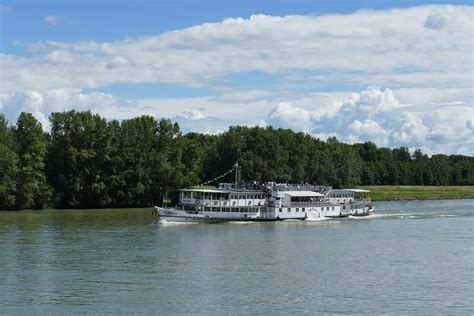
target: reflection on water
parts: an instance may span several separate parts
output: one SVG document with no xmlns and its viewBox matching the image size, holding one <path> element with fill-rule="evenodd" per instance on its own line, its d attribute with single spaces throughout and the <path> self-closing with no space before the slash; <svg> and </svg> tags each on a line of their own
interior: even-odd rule
<svg viewBox="0 0 474 316">
<path fill-rule="evenodd" d="M 474 312 L 473 306 L 474 210 L 473 200 L 380 202 L 376 204 L 376 213 L 368 217 L 308 222 L 302 222 L 195 224 L 191 225 L 155 224 L 150 209 L 0 212 L 0 313 L 12 314 L 127 313 L 198 313 L 202 314 L 257 313 L 377 313 L 409 314 L 420 313 L 467 314 Z"/>
</svg>

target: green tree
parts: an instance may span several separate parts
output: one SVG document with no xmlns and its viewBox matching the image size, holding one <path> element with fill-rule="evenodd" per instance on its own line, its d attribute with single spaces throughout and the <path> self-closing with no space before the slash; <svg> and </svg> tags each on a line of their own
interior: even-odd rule
<svg viewBox="0 0 474 316">
<path fill-rule="evenodd" d="M 16 178 L 17 183 L 15 204 L 17 209 L 42 209 L 44 205 L 48 202 L 51 196 L 51 191 L 46 179 L 44 158 L 46 154 L 46 139 L 42 129 L 41 123 L 30 113 L 21 112 L 13 131 L 14 146 L 18 155 L 18 172 Z"/>
<path fill-rule="evenodd" d="M 0 114 L 0 210 L 14 208 L 15 204 L 16 178 L 18 170 L 18 157 L 12 148 L 13 146 L 11 132 L 7 125 L 7 122 L 3 114 Z"/>
<path fill-rule="evenodd" d="M 94 115 L 90 112 L 80 112 L 71 111 L 60 113 L 52 113 L 50 117 L 51 125 L 51 139 L 47 159 L 47 169 L 49 181 L 54 190 L 55 200 L 55 206 L 68 208 L 75 207 L 82 208 L 110 206 L 111 202 L 108 192 L 106 167 L 109 163 L 109 136 L 106 121 L 98 115 Z"/>
</svg>

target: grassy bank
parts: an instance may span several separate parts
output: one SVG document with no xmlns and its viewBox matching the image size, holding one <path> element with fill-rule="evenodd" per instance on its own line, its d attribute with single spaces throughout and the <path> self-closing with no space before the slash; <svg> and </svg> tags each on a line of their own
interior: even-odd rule
<svg viewBox="0 0 474 316">
<path fill-rule="evenodd" d="M 468 198 L 474 198 L 474 186 L 364 186 L 365 189 L 371 190 L 370 196 L 373 201 L 390 200 L 400 200 L 423 199 L 445 199 Z"/>
</svg>

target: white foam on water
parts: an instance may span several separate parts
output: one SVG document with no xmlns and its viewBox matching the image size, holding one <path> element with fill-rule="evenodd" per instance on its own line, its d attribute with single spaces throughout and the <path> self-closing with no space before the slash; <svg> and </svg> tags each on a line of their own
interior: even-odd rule
<svg viewBox="0 0 474 316">
<path fill-rule="evenodd" d="M 318 218 L 306 218 L 306 221 L 313 222 L 324 221 L 332 219 L 330 218 L 325 217 L 322 217 Z"/>
<path fill-rule="evenodd" d="M 246 224 L 250 224 L 259 223 L 256 221 L 230 221 L 227 223 L 232 224 L 239 224 L 237 225 Z"/>
<path fill-rule="evenodd" d="M 179 225 L 185 225 L 194 224 L 198 224 L 198 222 L 180 222 L 176 222 L 168 221 L 164 219 L 160 219 L 158 222 L 158 224 L 166 226 Z"/>
<path fill-rule="evenodd" d="M 404 219 L 411 219 L 420 218 L 420 216 L 410 215 L 405 215 L 407 216 L 402 216 L 399 218 Z"/>
<path fill-rule="evenodd" d="M 349 215 L 348 218 L 357 220 L 368 219 L 368 217 L 371 215 L 363 216 L 355 216 Z"/>
<path fill-rule="evenodd" d="M 382 214 L 378 213 L 376 214 L 371 214 L 364 216 L 354 216 L 350 215 L 349 218 L 354 219 L 370 219 L 383 218 L 389 216 L 391 216 L 391 214 Z"/>
</svg>

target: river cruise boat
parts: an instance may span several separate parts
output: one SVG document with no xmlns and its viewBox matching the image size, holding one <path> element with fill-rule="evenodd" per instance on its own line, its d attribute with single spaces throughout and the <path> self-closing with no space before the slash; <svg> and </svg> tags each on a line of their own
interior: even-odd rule
<svg viewBox="0 0 474 316">
<path fill-rule="evenodd" d="M 369 191 L 360 189 L 334 189 L 330 187 L 305 184 L 286 184 L 270 182 L 262 184 L 253 183 L 245 185 L 239 185 L 239 167 L 236 165 L 236 180 L 234 184 L 221 184 L 215 188 L 201 188 L 181 189 L 177 206 L 172 208 L 155 206 L 153 214 L 158 219 L 168 222 L 206 222 L 210 223 L 230 221 L 267 221 L 290 220 L 318 220 L 328 218 L 336 218 L 352 216 L 366 216 L 373 212 L 374 208 L 368 195 Z"/>
</svg>

